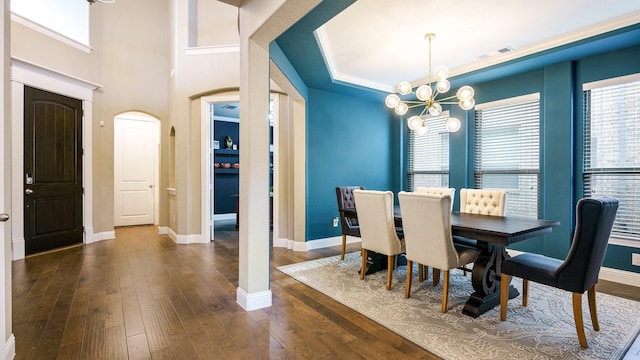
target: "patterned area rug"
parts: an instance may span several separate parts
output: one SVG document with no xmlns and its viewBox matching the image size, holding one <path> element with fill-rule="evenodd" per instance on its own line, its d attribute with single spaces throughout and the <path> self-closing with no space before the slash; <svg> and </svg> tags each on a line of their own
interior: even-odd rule
<svg viewBox="0 0 640 360">
<path fill-rule="evenodd" d="M 445 359 L 621 359 L 640 331 L 640 302 L 633 301 L 601 293 L 597 294 L 598 315 L 601 331 L 593 331 L 585 295 L 583 299 L 584 323 L 589 349 L 580 348 L 576 335 L 570 293 L 535 283 L 530 283 L 529 304 L 527 308 L 521 307 L 521 296 L 509 301 L 507 321 L 499 322 L 499 309 L 495 308 L 474 319 L 461 313 L 465 301 L 472 292 L 470 277 L 457 270 L 451 272 L 449 307 L 446 315 L 440 312 L 442 288 L 442 280 L 435 288 L 431 284 L 431 270 L 428 280 L 420 284 L 417 280 L 417 266 L 414 266 L 414 281 L 410 299 L 404 298 L 405 265 L 394 271 L 391 291 L 386 291 L 386 270 L 366 276 L 364 281 L 359 280 L 360 253 L 347 254 L 344 261 L 340 261 L 338 256 L 278 267 L 277 269 L 368 317 L 431 352 Z M 521 291 L 521 280 L 513 278 L 513 285 Z"/>
</svg>

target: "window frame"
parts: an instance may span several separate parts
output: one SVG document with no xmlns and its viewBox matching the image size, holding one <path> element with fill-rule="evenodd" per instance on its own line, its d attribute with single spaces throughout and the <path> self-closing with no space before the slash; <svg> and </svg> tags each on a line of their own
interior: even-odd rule
<svg viewBox="0 0 640 360">
<path fill-rule="evenodd" d="M 593 195 L 591 188 L 595 182 L 593 177 L 600 176 L 604 177 L 609 176 L 620 179 L 631 176 L 640 177 L 640 166 L 597 166 L 602 164 L 590 166 L 594 153 L 591 146 L 597 142 L 590 136 L 592 132 L 591 127 L 593 116 L 591 109 L 592 100 L 586 97 L 595 90 L 607 91 L 606 88 L 613 87 L 618 87 L 617 92 L 623 86 L 638 86 L 636 94 L 640 95 L 640 73 L 583 83 L 582 88 L 582 104 L 583 108 L 582 119 L 582 150 L 581 157 L 582 165 L 580 171 L 582 196 L 587 197 L 611 196 L 618 197 L 618 194 L 599 194 Z M 640 248 L 640 223 L 631 232 L 631 236 L 615 230 L 621 226 L 619 217 L 629 218 L 634 215 L 625 211 L 624 199 L 621 199 L 609 243 L 612 244 L 636 248 Z M 617 131 L 617 137 L 627 133 L 627 128 Z M 610 106 L 619 105 L 619 102 L 607 104 Z M 634 193 L 628 196 L 633 200 Z M 638 125 L 640 128 L 640 118 L 638 118 Z M 607 119 L 599 120 L 606 123 Z M 640 139 L 636 143 L 640 146 Z M 617 90 L 611 89 L 612 92 Z M 631 120 L 634 120 L 632 115 Z"/>
<path fill-rule="evenodd" d="M 443 111 L 440 116 L 432 117 L 430 116 L 427 121 L 428 125 L 427 135 L 419 135 L 416 131 L 408 130 L 408 150 L 407 155 L 408 160 L 407 183 L 408 191 L 415 191 L 415 186 L 440 187 L 450 187 L 450 133 L 446 129 L 446 120 L 449 116 L 449 111 Z M 440 150 L 437 155 L 441 162 L 436 162 L 440 169 L 426 169 L 414 170 L 415 166 L 415 143 L 418 138 L 423 139 L 427 136 L 433 136 L 434 130 L 441 137 L 446 134 L 446 151 L 443 151 L 444 142 L 440 142 L 439 146 L 437 146 Z M 415 175 L 439 176 L 441 181 L 437 181 L 425 183 L 416 184 Z M 446 182 L 441 180 L 446 177 Z"/>
<path fill-rule="evenodd" d="M 541 210 L 540 192 L 541 188 L 541 141 L 542 121 L 540 92 L 528 94 L 475 105 L 475 121 L 473 131 L 473 146 L 474 162 L 473 175 L 475 188 L 499 188 L 507 191 L 505 215 L 525 216 L 539 218 Z M 483 128 L 483 118 L 492 121 L 507 119 L 506 114 L 512 110 L 519 111 L 517 119 L 531 120 L 525 124 L 530 128 L 523 130 L 521 124 L 516 122 L 508 123 L 513 129 L 513 134 L 522 138 L 517 140 L 518 147 L 528 151 L 523 154 L 530 159 L 523 165 L 522 156 L 515 156 L 511 159 L 496 158 L 493 162 L 501 165 L 509 161 L 513 166 L 487 166 L 482 162 L 488 156 L 483 156 L 483 146 L 482 139 L 493 139 L 497 137 L 486 137 L 485 133 L 489 128 Z M 515 180 L 517 187 L 483 185 L 483 178 L 487 175 L 519 175 Z M 525 136 L 522 131 L 533 132 L 538 136 L 532 141 L 521 141 Z M 524 189 L 523 184 L 530 186 L 535 182 L 535 194 Z M 535 198 L 535 216 L 532 209 L 527 210 L 532 198 Z M 486 145 L 490 151 L 496 152 L 498 145 L 490 145 Z M 491 110 L 495 118 L 491 118 L 492 113 L 483 115 L 483 112 Z M 493 131 L 505 132 L 505 128 L 497 128 Z M 503 145 L 509 142 L 500 141 L 495 143 Z M 503 181 L 507 179 L 499 179 Z"/>
</svg>

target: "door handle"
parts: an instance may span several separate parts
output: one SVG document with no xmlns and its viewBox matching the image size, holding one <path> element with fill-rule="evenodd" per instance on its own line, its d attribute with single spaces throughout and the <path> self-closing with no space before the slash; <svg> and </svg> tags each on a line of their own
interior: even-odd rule
<svg viewBox="0 0 640 360">
<path fill-rule="evenodd" d="M 25 192 L 27 194 L 32 194 L 33 192 L 33 190 L 31 189 L 26 189 Z"/>
<path fill-rule="evenodd" d="M 8 221 L 10 217 L 9 214 L 5 213 L 0 213 L 0 222 L 4 222 Z"/>
<path fill-rule="evenodd" d="M 155 185 L 151 184 L 150 183 L 149 188 L 153 188 L 154 186 Z"/>
</svg>

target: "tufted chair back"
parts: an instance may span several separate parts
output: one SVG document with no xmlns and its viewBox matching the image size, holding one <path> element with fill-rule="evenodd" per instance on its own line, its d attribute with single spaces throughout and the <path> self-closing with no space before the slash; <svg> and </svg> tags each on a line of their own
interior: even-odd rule
<svg viewBox="0 0 640 360">
<path fill-rule="evenodd" d="M 415 191 L 415 192 L 427 194 L 440 196 L 449 195 L 451 199 L 450 204 L 451 202 L 451 210 L 453 210 L 453 200 L 455 197 L 455 193 L 456 189 L 455 188 L 433 187 L 417 187 Z"/>
<path fill-rule="evenodd" d="M 460 189 L 460 212 L 497 216 L 504 216 L 506 203 L 506 190 L 490 189 Z"/>
<path fill-rule="evenodd" d="M 358 226 L 358 222 L 357 218 L 353 218 L 345 216 L 343 212 L 340 211 L 341 209 L 352 208 L 356 208 L 355 199 L 353 194 L 353 190 L 358 189 L 362 190 L 366 189 L 362 186 L 340 186 L 336 188 L 337 203 L 340 214 L 340 219 L 342 231 L 343 234 L 353 236 L 360 236 L 360 232 Z"/>
</svg>

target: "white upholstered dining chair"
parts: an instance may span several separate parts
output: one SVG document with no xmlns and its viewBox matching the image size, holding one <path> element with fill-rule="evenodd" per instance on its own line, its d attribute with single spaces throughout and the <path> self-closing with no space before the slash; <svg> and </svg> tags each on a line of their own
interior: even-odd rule
<svg viewBox="0 0 640 360">
<path fill-rule="evenodd" d="M 451 203 L 451 210 L 453 210 L 453 199 L 455 199 L 456 188 L 434 187 L 416 187 L 415 192 L 441 196 L 444 195 L 449 195 L 452 200 Z M 418 277 L 419 282 L 421 282 L 428 277 L 428 267 L 426 267 L 422 264 L 418 263 Z M 433 269 L 432 277 L 434 287 L 439 281 L 439 276 L 436 277 L 437 269 Z"/>
<path fill-rule="evenodd" d="M 360 274 L 360 279 L 363 280 L 366 271 L 367 255 L 367 251 L 373 251 L 388 256 L 387 286 L 387 291 L 391 289 L 392 275 L 396 262 L 396 256 L 405 252 L 405 247 L 404 240 L 399 238 L 396 232 L 393 209 L 394 205 L 393 193 L 389 191 L 362 190 L 356 189 L 353 192 L 357 209 L 362 246 L 362 260 Z"/>
<path fill-rule="evenodd" d="M 506 207 L 506 190 L 494 189 L 463 189 L 460 190 L 460 212 L 486 215 L 493 216 L 504 216 Z M 476 247 L 478 242 L 474 239 L 471 239 L 458 236 L 454 236 L 454 243 L 471 247 Z"/>
<path fill-rule="evenodd" d="M 443 279 L 443 289 L 441 310 L 444 314 L 447 310 L 449 282 L 449 270 L 454 269 L 472 262 L 478 258 L 480 251 L 472 248 L 456 246 L 453 241 L 451 227 L 451 199 L 449 195 L 440 196 L 413 192 L 400 192 L 398 196 L 402 215 L 402 222 L 406 248 L 407 269 L 405 297 L 410 297 L 413 261 L 434 268 L 434 277 L 441 275 L 435 269 L 442 270 L 444 274 Z"/>
<path fill-rule="evenodd" d="M 506 191 L 498 189 L 460 189 L 460 212 L 497 216 L 504 216 L 506 205 Z"/>
</svg>

